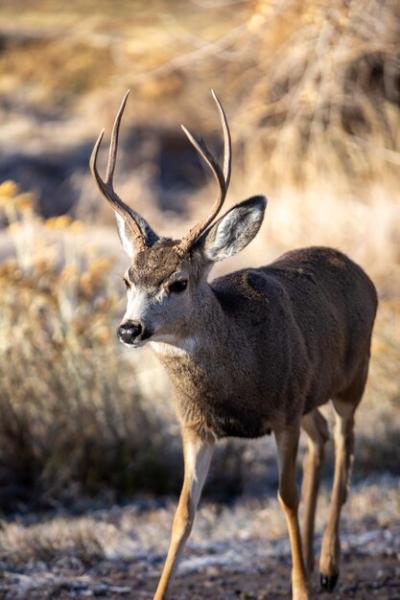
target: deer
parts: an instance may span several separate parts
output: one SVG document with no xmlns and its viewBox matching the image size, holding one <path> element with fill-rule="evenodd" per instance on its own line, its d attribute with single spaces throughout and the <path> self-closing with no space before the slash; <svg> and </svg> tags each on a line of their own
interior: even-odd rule
<svg viewBox="0 0 400 600">
<path fill-rule="evenodd" d="M 367 379 L 372 331 L 377 308 L 377 294 L 373 283 L 360 266 L 336 249 L 315 246 L 289 251 L 267 266 L 241 269 L 211 280 L 209 274 L 214 264 L 243 250 L 257 234 L 263 221 L 267 200 L 262 194 L 250 197 L 219 216 L 226 198 L 231 176 L 232 141 L 226 114 L 216 94 L 212 91 L 223 132 L 223 160 L 221 166 L 202 139 L 198 139 L 182 125 L 183 131 L 216 180 L 218 191 L 210 212 L 180 239 L 159 236 L 144 218 L 118 196 L 113 185 L 120 125 L 129 92 L 124 97 L 113 124 L 105 178 L 98 173 L 97 160 L 104 133 L 104 128 L 94 146 L 90 161 L 91 171 L 100 192 L 114 209 L 120 240 L 131 264 L 123 277 L 127 290 L 127 308 L 117 332 L 120 342 L 132 349 L 149 344 L 166 370 L 171 381 L 182 440 L 184 467 L 183 485 L 173 521 L 169 549 L 153 600 L 163 600 L 170 597 L 174 577 L 193 523 L 216 443 L 226 437 L 256 438 L 272 433 L 276 443 L 279 481 L 277 497 L 286 519 L 292 560 L 291 583 L 293 600 L 309 600 L 311 592 L 310 578 L 314 565 L 314 525 L 325 445 L 329 437 L 328 423 L 319 408 L 331 401 L 334 411 L 335 468 L 327 524 L 323 538 L 319 564 L 321 587 L 332 592 L 339 577 L 340 549 L 339 519 L 348 491 L 354 451 L 354 415 L 363 395 Z M 307 445 L 303 466 L 302 494 L 304 503 L 304 519 L 300 528 L 298 513 L 300 495 L 296 486 L 296 462 L 301 430 L 306 434 Z"/>
</svg>

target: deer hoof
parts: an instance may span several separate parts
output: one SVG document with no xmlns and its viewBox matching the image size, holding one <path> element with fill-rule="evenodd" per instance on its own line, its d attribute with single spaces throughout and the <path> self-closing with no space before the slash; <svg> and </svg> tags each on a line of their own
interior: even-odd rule
<svg viewBox="0 0 400 600">
<path fill-rule="evenodd" d="M 329 592 L 333 592 L 334 589 L 338 580 L 339 574 L 340 573 L 337 573 L 333 575 L 323 575 L 321 572 L 320 578 L 321 588 Z"/>
</svg>

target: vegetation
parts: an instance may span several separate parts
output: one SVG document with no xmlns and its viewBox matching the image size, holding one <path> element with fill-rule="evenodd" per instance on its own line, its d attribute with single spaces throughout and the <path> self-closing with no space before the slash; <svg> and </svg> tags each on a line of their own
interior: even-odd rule
<svg viewBox="0 0 400 600">
<path fill-rule="evenodd" d="M 76 485 L 81 484 L 90 492 L 98 492 L 104 484 L 126 492 L 147 486 L 142 473 L 165 493 L 166 487 L 168 462 L 167 438 L 162 422 L 144 408 L 142 397 L 135 387 L 135 377 L 126 378 L 121 358 L 110 343 L 118 301 L 117 295 L 108 281 L 112 264 L 112 257 L 96 256 L 96 248 L 89 246 L 76 251 L 77 240 L 82 234 L 82 224 L 66 216 L 44 220 L 33 214 L 29 196 L 20 193 L 10 181 L 0 186 L 0 195 L 5 212 L 11 220 L 8 229 L 15 242 L 16 257 L 3 261 L 0 267 L 2 348 L 0 406 L 0 424 L 1 495 L 6 504 L 28 498 L 51 501 L 60 496 L 66 501 Z M 164 462 L 161 466 L 154 458 L 161 452 Z"/>
</svg>

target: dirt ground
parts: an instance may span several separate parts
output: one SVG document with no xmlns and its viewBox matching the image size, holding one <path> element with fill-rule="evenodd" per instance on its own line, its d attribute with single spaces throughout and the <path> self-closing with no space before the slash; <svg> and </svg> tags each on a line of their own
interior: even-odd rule
<svg viewBox="0 0 400 600">
<path fill-rule="evenodd" d="M 202 600 L 208 598 L 219 600 L 239 599 L 244 600 L 259 600 L 288 598 L 290 593 L 289 578 L 289 568 L 288 560 L 271 562 L 265 570 L 244 574 L 215 569 L 205 573 L 193 574 L 188 577 L 178 577 L 172 598 L 176 600 Z M 342 579 L 335 594 L 320 593 L 317 575 L 313 579 L 313 592 L 321 598 L 348 598 L 367 599 L 372 597 L 384 600 L 391 600 L 400 599 L 400 564 L 396 559 L 382 557 L 366 558 L 354 556 L 348 556 Z M 151 592 L 155 590 L 156 580 L 151 579 L 147 582 L 141 582 L 128 598 L 152 598 Z"/>
<path fill-rule="evenodd" d="M 95 598 L 140 600 L 152 599 L 167 551 L 172 518 L 176 502 L 173 498 L 143 499 L 126 504 L 95 508 L 91 505 L 75 513 L 60 509 L 46 513 L 28 513 L 2 520 L 0 528 L 0 600 L 61 600 Z M 198 512 L 192 534 L 188 540 L 173 588 L 171 600 L 265 600 L 290 599 L 290 550 L 285 521 L 275 497 L 241 498 L 227 506 L 205 501 Z M 341 519 L 341 573 L 335 592 L 330 595 L 321 591 L 319 582 L 318 557 L 329 504 L 329 488 L 323 487 L 317 516 L 314 554 L 316 567 L 312 580 L 312 598 L 400 600 L 400 552 L 399 491 L 397 478 L 386 474 L 354 484 Z"/>
<path fill-rule="evenodd" d="M 194 573 L 177 578 L 171 600 L 203 600 L 209 598 L 215 600 L 256 600 L 289 598 L 290 591 L 288 559 L 283 560 L 271 560 L 264 570 L 258 570 L 252 573 L 240 573 L 222 568 L 212 567 L 200 573 Z M 5 600 L 25 598 L 35 600 L 55 599 L 64 600 L 73 598 L 102 597 L 110 600 L 151 598 L 157 584 L 157 578 L 142 571 L 134 563 L 130 565 L 102 567 L 96 575 L 90 578 L 90 586 L 86 575 L 80 575 L 44 588 L 25 590 L 16 588 L 13 584 L 13 576 L 9 573 L 0 592 L 0 597 Z M 369 557 L 352 555 L 345 557 L 341 578 L 333 595 L 320 592 L 317 574 L 313 578 L 313 597 L 338 599 L 353 598 L 364 600 L 375 598 L 382 600 L 400 600 L 400 564 L 397 558 L 381 556 Z"/>
</svg>

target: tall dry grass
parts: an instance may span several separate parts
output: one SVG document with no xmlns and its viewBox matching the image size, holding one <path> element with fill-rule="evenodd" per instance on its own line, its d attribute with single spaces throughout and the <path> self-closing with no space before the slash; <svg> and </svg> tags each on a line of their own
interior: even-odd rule
<svg viewBox="0 0 400 600">
<path fill-rule="evenodd" d="M 369 184 L 383 177 L 397 176 L 400 164 L 398 114 L 400 102 L 400 92 L 398 84 L 399 58 L 400 8 L 396 1 L 314 2 L 289 1 L 273 2 L 260 0 L 248 26 L 253 34 L 246 39 L 252 58 L 252 69 L 242 75 L 241 87 L 243 91 L 239 135 L 247 141 L 248 161 L 256 163 L 260 155 L 266 157 L 265 171 L 273 182 L 281 183 L 283 165 L 286 179 L 304 187 L 318 181 L 329 181 L 337 186 L 337 179 L 348 181 L 351 187 Z"/>
<path fill-rule="evenodd" d="M 166 492 L 176 485 L 168 470 L 168 461 L 172 461 L 166 424 L 154 413 L 149 412 L 135 383 L 135 373 L 110 344 L 119 299 L 109 280 L 113 258 L 97 255 L 96 248 L 79 243 L 83 225 L 66 217 L 44 220 L 33 213 L 31 197 L 20 193 L 14 184 L 6 182 L 0 186 L 1 209 L 8 221 L 8 231 L 13 241 L 16 256 L 4 260 L 0 266 L 0 326 L 1 330 L 0 395 L 0 498 L 4 506 L 14 508 L 16 503 L 28 500 L 50 502 L 61 498 L 66 501 L 84 489 L 86 493 L 99 492 L 103 487 L 124 492 L 146 489 L 147 481 L 153 491 Z"/>
</svg>

